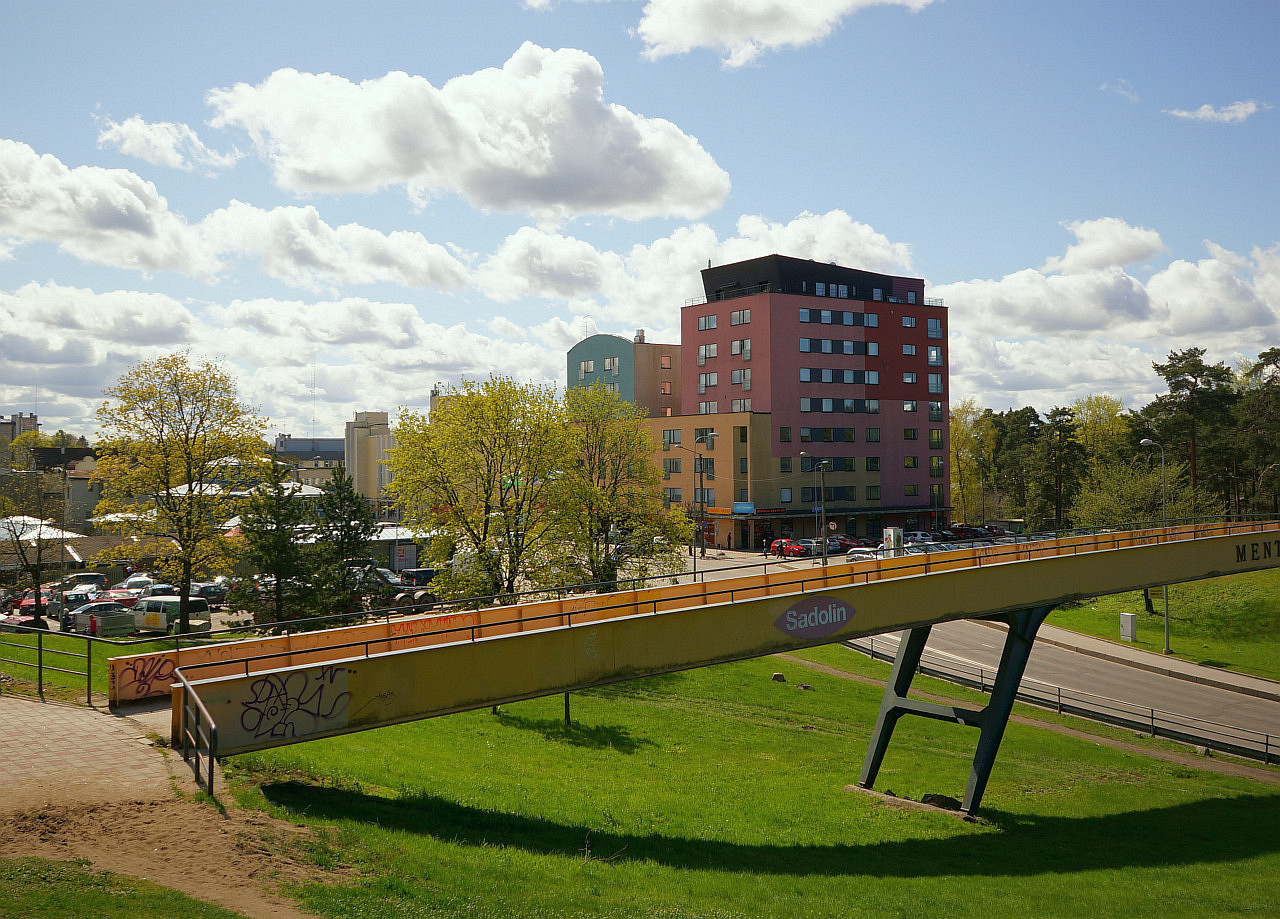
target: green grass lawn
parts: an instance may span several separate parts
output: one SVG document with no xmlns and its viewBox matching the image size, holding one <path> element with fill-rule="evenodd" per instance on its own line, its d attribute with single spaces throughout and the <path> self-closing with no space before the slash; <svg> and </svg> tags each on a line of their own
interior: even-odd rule
<svg viewBox="0 0 1280 919">
<path fill-rule="evenodd" d="M 193 899 L 175 891 L 152 883 L 108 872 L 93 872 L 82 862 L 64 862 L 26 858 L 0 858 L 0 917 L 30 919 L 138 919 L 142 917 L 182 917 L 186 919 L 237 919 L 240 914 Z"/>
<path fill-rule="evenodd" d="M 984 802 L 985 824 L 966 823 L 953 816 L 894 808 L 844 787 L 856 781 L 882 689 L 773 658 L 638 681 L 572 696 L 573 724 L 565 726 L 559 697 L 426 721 L 237 757 L 226 764 L 241 801 L 326 830 L 313 856 L 321 864 L 351 864 L 359 873 L 357 880 L 297 889 L 305 907 L 325 916 L 632 916 L 636 917 L 917 916 L 1259 916 L 1280 914 L 1280 786 L 1207 772 L 1032 727 L 1011 723 Z M 876 786 L 914 799 L 929 791 L 961 797 L 978 733 L 958 726 L 909 717 L 900 723 Z M 832 647 L 812 653 L 817 659 L 883 675 L 888 669 Z"/>
<path fill-rule="evenodd" d="M 1170 586 L 1170 646 L 1175 656 L 1196 662 L 1280 680 L 1280 568 Z M 1163 650 L 1163 597 L 1159 588 L 1150 591 L 1155 614 L 1147 614 L 1141 591 L 1101 597 L 1073 607 L 1056 609 L 1048 619 L 1049 624 L 1112 640 L 1119 641 L 1120 612 L 1130 612 L 1138 614 L 1137 645 L 1157 653 Z"/>
</svg>

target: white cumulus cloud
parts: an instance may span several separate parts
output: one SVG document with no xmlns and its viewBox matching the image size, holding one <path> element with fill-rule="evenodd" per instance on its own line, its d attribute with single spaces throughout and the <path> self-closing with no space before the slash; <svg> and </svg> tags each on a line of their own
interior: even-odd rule
<svg viewBox="0 0 1280 919">
<path fill-rule="evenodd" d="M 428 241 L 420 233 L 404 231 L 385 233 L 356 224 L 334 227 L 323 221 L 315 207 L 278 207 L 267 211 L 235 200 L 229 206 L 207 215 L 199 228 L 219 251 L 259 258 L 263 273 L 292 285 L 314 290 L 324 290 L 343 285 L 389 282 L 412 288 L 455 289 L 467 283 L 467 268 L 444 247 Z"/>
<path fill-rule="evenodd" d="M 1146 260 L 1167 251 L 1157 231 L 1146 228 L 1133 227 L 1120 218 L 1113 217 L 1064 223 L 1065 228 L 1077 238 L 1077 243 L 1069 248 L 1065 255 L 1048 258 L 1041 269 L 1046 273 L 1069 274 L 1114 266 L 1123 266 Z"/>
<path fill-rule="evenodd" d="M 129 156 L 144 160 L 149 163 L 189 171 L 199 167 L 211 171 L 229 168 L 243 155 L 237 151 L 220 153 L 209 148 L 202 142 L 195 131 L 187 125 L 168 122 L 146 122 L 137 114 L 120 123 L 106 118 L 98 136 L 99 147 L 112 147 Z"/>
<path fill-rule="evenodd" d="M 767 51 L 785 47 L 799 47 L 823 40 L 847 17 L 865 8 L 886 5 L 902 6 L 914 12 L 928 6 L 932 0 L 735 0 L 647 0 L 637 32 L 645 43 L 645 54 L 651 58 L 686 53 L 697 48 L 708 48 L 721 53 L 725 66 L 736 67 L 749 63 Z"/>
<path fill-rule="evenodd" d="M 102 265 L 146 271 L 171 270 L 199 276 L 212 276 L 220 267 L 217 257 L 182 217 L 172 212 L 153 184 L 126 170 L 84 166 L 69 168 L 52 155 L 41 155 L 25 144 L 0 138 L 0 236 L 23 243 L 38 240 L 52 243 L 75 257 Z"/>
<path fill-rule="evenodd" d="M 575 49 L 549 50 L 527 42 L 503 66 L 457 77 L 437 88 L 423 78 L 397 72 L 357 84 L 335 75 L 278 70 L 258 85 L 241 84 L 209 93 L 214 126 L 244 128 L 281 187 L 292 192 L 364 192 L 401 184 L 416 201 L 455 191 L 476 207 L 503 211 L 527 210 L 540 220 L 555 221 L 586 213 L 637 219 L 655 216 L 698 217 L 722 205 L 729 191 L 729 178 L 697 141 L 667 120 L 645 117 L 603 100 L 603 69 L 593 56 Z"/>
<path fill-rule="evenodd" d="M 1271 108 L 1269 104 L 1249 100 L 1239 101 L 1217 108 L 1209 104 L 1205 104 L 1193 110 L 1176 109 L 1166 110 L 1166 113 L 1180 119 L 1210 123 L 1231 124 L 1242 123 L 1252 116 L 1263 110 Z"/>
</svg>

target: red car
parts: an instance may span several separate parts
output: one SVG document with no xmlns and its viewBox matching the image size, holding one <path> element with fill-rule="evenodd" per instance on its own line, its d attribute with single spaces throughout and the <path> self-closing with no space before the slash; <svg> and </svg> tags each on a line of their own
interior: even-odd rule
<svg viewBox="0 0 1280 919">
<path fill-rule="evenodd" d="M 807 557 L 809 553 L 808 547 L 794 540 L 783 538 L 774 540 L 770 547 L 770 554 L 782 557 Z"/>
</svg>

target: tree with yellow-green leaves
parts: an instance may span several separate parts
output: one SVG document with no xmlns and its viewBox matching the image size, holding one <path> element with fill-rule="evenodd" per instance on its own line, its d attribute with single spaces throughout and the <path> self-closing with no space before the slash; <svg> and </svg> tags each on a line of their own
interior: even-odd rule
<svg viewBox="0 0 1280 919">
<path fill-rule="evenodd" d="M 973 398 L 968 398 L 952 404 L 950 412 L 950 449 L 951 489 L 955 520 L 973 524 L 986 522 L 988 492 L 993 473 L 996 444 L 996 427 L 990 410 L 982 409 Z"/>
<path fill-rule="evenodd" d="M 186 350 L 136 364 L 111 387 L 97 413 L 103 431 L 95 476 L 104 485 L 96 513 L 101 527 L 131 538 L 109 553 L 116 561 L 155 557 L 158 573 L 178 588 L 181 599 L 180 630 L 189 630 L 189 586 L 198 577 L 227 569 L 237 549 L 222 527 L 243 508 L 246 490 L 260 480 L 266 449 L 262 434 L 266 420 L 239 399 L 236 382 L 219 362 L 194 361 Z"/>
<path fill-rule="evenodd" d="M 402 511 L 402 521 L 427 538 L 426 553 L 440 569 L 433 583 L 445 596 L 466 597 L 512 594 L 527 573 L 548 574 L 554 563 L 558 476 L 568 456 L 563 407 L 551 388 L 496 377 L 480 383 L 466 381 L 439 399 L 430 416 L 404 411 L 395 429 L 395 446 L 389 451 L 388 464 L 394 475 L 388 488 Z"/>
<path fill-rule="evenodd" d="M 507 596 L 521 589 L 588 583 L 610 590 L 622 570 L 632 577 L 678 570 L 683 565 L 679 550 L 692 528 L 684 512 L 664 508 L 657 450 L 637 408 L 602 387 L 574 388 L 561 397 L 548 387 L 516 383 L 508 378 L 492 378 L 482 383 L 465 382 L 439 400 L 429 419 L 415 413 L 403 413 L 396 427 L 396 444 L 388 460 L 394 475 L 391 486 L 406 523 L 426 538 L 427 554 L 440 568 L 432 589 L 446 597 Z"/>
</svg>

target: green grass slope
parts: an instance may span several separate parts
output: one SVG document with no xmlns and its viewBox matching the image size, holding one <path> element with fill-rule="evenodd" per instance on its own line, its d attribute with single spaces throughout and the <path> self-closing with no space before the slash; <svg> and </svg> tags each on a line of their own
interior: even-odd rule
<svg viewBox="0 0 1280 919">
<path fill-rule="evenodd" d="M 1191 661 L 1280 680 L 1280 568 L 1170 586 L 1170 646 L 1174 655 Z M 1154 614 L 1147 613 L 1141 591 L 1108 596 L 1052 612 L 1047 623 L 1118 642 L 1121 612 L 1138 614 L 1138 646 L 1157 652 L 1163 650 L 1164 606 L 1160 588 L 1150 591 Z"/>
<path fill-rule="evenodd" d="M 354 866 L 357 879 L 298 889 L 304 907 L 331 917 L 536 916 L 717 917 L 1085 915 L 1206 917 L 1280 914 L 1280 785 L 1209 772 L 1039 728 L 1011 723 L 983 806 L 987 824 L 967 823 L 951 815 L 894 808 L 846 787 L 856 780 L 882 688 L 778 659 L 766 659 L 628 683 L 572 697 L 573 724 L 565 726 L 559 697 L 390 728 L 237 757 L 227 765 L 243 801 L 326 830 L 316 861 Z M 928 791 L 961 796 L 977 735 L 974 730 L 920 719 L 902 720 L 876 786 L 916 799 Z M 853 671 L 886 672 L 849 652 L 827 647 L 811 656 Z"/>
</svg>

